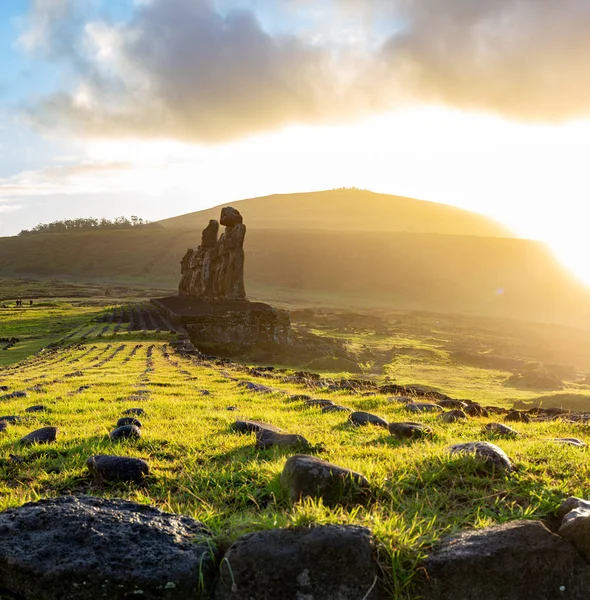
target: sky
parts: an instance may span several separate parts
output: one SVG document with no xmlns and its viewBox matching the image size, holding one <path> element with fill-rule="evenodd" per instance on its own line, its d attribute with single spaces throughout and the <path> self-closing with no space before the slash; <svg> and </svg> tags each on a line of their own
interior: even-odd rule
<svg viewBox="0 0 590 600">
<path fill-rule="evenodd" d="M 245 198 L 271 194 L 354 187 L 450 204 L 487 215 L 505 224 L 520 236 L 545 241 L 561 261 L 585 283 L 590 284 L 589 186 L 587 172 L 590 146 L 590 0 L 310 0 L 0 0 L 0 235 L 14 235 L 37 224 L 63 218 L 131 216 L 157 220 Z"/>
</svg>

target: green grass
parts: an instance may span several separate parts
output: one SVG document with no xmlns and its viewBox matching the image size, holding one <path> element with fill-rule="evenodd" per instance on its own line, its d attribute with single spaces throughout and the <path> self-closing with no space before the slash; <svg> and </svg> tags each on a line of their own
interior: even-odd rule
<svg viewBox="0 0 590 600">
<path fill-rule="evenodd" d="M 26 417 L 21 424 L 10 426 L 0 439 L 0 510 L 42 498 L 73 493 L 125 498 L 198 518 L 210 527 L 222 546 L 250 531 L 287 526 L 346 522 L 370 527 L 379 541 L 380 560 L 386 573 L 391 598 L 410 598 L 416 564 L 442 536 L 467 527 L 479 527 L 519 518 L 542 518 L 553 512 L 563 498 L 572 495 L 586 497 L 590 492 L 590 464 L 586 450 L 547 443 L 547 438 L 573 436 L 590 443 L 586 426 L 558 422 L 517 424 L 521 439 L 499 441 L 482 434 L 482 427 L 493 419 L 471 419 L 463 424 L 443 425 L 433 416 L 414 416 L 382 395 L 371 396 L 311 389 L 274 379 L 251 377 L 238 365 L 205 364 L 175 355 L 167 344 L 169 334 L 111 334 L 103 338 L 93 337 L 62 349 L 50 350 L 0 370 L 0 384 L 15 390 L 28 390 L 28 398 L 2 400 L 1 414 L 24 414 L 26 406 L 46 404 L 48 412 Z M 258 419 L 302 435 L 319 448 L 316 455 L 364 474 L 373 486 L 372 498 L 367 504 L 326 507 L 319 501 L 308 500 L 292 505 L 278 480 L 289 451 L 254 449 L 254 436 L 234 433 L 230 426 L 236 418 Z M 517 393 L 500 387 L 494 372 L 485 379 L 485 369 L 457 369 L 444 350 L 406 337 L 399 345 L 421 347 L 423 352 L 399 356 L 385 370 L 393 378 L 427 383 L 458 396 L 500 399 L 500 393 Z M 430 441 L 398 442 L 382 429 L 352 427 L 342 414 L 324 414 L 287 399 L 293 393 L 308 393 L 360 410 L 368 410 L 391 421 L 418 420 L 433 427 L 436 436 Z M 21 312 L 18 322 L 4 313 L 2 323 L 20 332 L 40 330 L 61 335 L 68 326 L 87 332 L 98 308 L 59 306 Z M 84 467 L 87 457 L 99 453 L 141 457 L 150 462 L 151 474 L 142 485 L 96 483 Z M 513 475 L 485 474 L 468 458 L 450 459 L 449 444 L 482 439 L 497 441 L 518 467 Z M 138 405 L 146 409 L 142 439 L 115 443 L 107 438 L 124 409 Z M 17 441 L 27 433 L 44 425 L 56 425 L 60 431 L 56 444 L 22 448 Z M 272 395 L 255 394 L 237 386 L 245 378 L 280 390 Z M 10 453 L 23 458 L 19 463 L 9 459 Z M 352 343 L 363 344 L 359 333 Z"/>
</svg>

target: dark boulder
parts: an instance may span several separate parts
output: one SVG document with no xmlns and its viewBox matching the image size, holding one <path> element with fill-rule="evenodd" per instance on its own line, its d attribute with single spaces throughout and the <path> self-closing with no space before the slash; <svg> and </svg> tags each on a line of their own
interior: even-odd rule
<svg viewBox="0 0 590 600">
<path fill-rule="evenodd" d="M 296 434 L 285 434 L 267 430 L 262 430 L 256 434 L 256 442 L 255 447 L 259 449 L 267 449 L 271 447 L 275 447 L 296 448 L 300 450 L 308 450 L 311 446 L 307 439 L 300 435 Z"/>
<path fill-rule="evenodd" d="M 459 409 L 455 409 L 450 411 L 443 413 L 438 417 L 439 420 L 446 423 L 454 423 L 458 421 L 467 419 L 467 416 L 463 410 Z"/>
<path fill-rule="evenodd" d="M 146 413 L 144 409 L 143 408 L 139 408 L 135 407 L 137 408 L 131 408 L 124 411 L 123 410 L 123 414 L 130 415 L 140 416 L 144 416 Z"/>
<path fill-rule="evenodd" d="M 438 401 L 438 405 L 443 408 L 450 409 L 463 409 L 469 405 L 465 402 L 454 399 L 447 399 Z"/>
<path fill-rule="evenodd" d="M 82 600 L 140 598 L 145 600 L 168 599 L 205 598 L 215 576 L 216 548 L 206 540 L 212 535 L 201 523 L 189 517 L 165 513 L 149 506 L 118 499 L 112 500 L 81 496 L 67 496 L 28 504 L 0 513 L 0 588 L 10 597 L 40 600 Z"/>
<path fill-rule="evenodd" d="M 10 424 L 18 423 L 22 421 L 22 417 L 17 415 L 7 415 L 5 416 L 0 416 L 0 421 L 4 421 Z"/>
<path fill-rule="evenodd" d="M 124 482 L 131 481 L 137 483 L 141 483 L 149 473 L 149 466 L 147 462 L 138 458 L 109 455 L 95 455 L 87 458 L 86 465 L 90 472 L 98 478 L 110 482 Z"/>
<path fill-rule="evenodd" d="M 476 403 L 470 403 L 464 408 L 464 412 L 471 417 L 488 417 L 489 415 L 487 409 Z"/>
<path fill-rule="evenodd" d="M 135 439 L 141 437 L 141 429 L 135 425 L 131 424 L 132 425 L 127 425 L 119 426 L 109 434 L 110 439 L 112 440 Z"/>
<path fill-rule="evenodd" d="M 43 412 L 47 411 L 47 407 L 43 405 L 35 405 L 25 409 L 26 414 L 27 413 L 34 413 Z"/>
<path fill-rule="evenodd" d="M 569 445 L 581 448 L 587 447 L 587 444 L 583 441 L 577 438 L 553 438 L 549 440 L 555 443 L 566 445 Z"/>
<path fill-rule="evenodd" d="M 388 428 L 388 422 L 384 419 L 376 415 L 367 412 L 361 411 L 357 411 L 349 414 L 349 421 L 355 425 L 374 425 L 385 428 Z"/>
<path fill-rule="evenodd" d="M 413 422 L 397 422 L 395 423 L 389 423 L 389 430 L 390 434 L 399 439 L 417 439 L 431 436 L 433 432 L 431 428 L 422 424 Z"/>
<path fill-rule="evenodd" d="M 488 442 L 481 442 L 477 441 L 453 445 L 450 449 L 451 455 L 470 455 L 484 466 L 488 467 L 492 470 L 508 471 L 509 472 L 513 470 L 513 466 L 509 458 L 502 449 L 495 445 Z"/>
<path fill-rule="evenodd" d="M 322 498 L 326 505 L 332 505 L 342 501 L 360 499 L 366 497 L 370 489 L 369 483 L 363 475 L 312 456 L 301 454 L 290 457 L 286 462 L 280 479 L 282 485 L 288 488 L 291 501 L 296 502 L 305 497 Z"/>
<path fill-rule="evenodd" d="M 243 433 L 248 433 L 252 432 L 257 433 L 264 431 L 268 431 L 280 433 L 281 429 L 270 424 L 265 423 L 257 421 L 247 420 L 238 420 L 233 423 L 232 428 L 236 431 Z"/>
<path fill-rule="evenodd" d="M 540 521 L 515 521 L 492 527 L 473 531 L 467 531 L 442 541 L 420 567 L 420 580 L 417 591 L 423 600 L 555 600 L 561 598 L 569 600 L 587 600 L 590 593 L 590 568 L 570 543 L 551 532 Z"/>
<path fill-rule="evenodd" d="M 375 545 L 370 531 L 362 527 L 346 525 L 328 525 L 319 527 L 269 530 L 247 535 L 237 540 L 228 550 L 220 566 L 220 574 L 213 596 L 214 600 L 376 600 L 383 598 L 378 566 L 375 561 Z"/>
<path fill-rule="evenodd" d="M 58 428 L 50 426 L 38 429 L 32 432 L 21 438 L 20 443 L 27 445 L 38 443 L 50 443 L 55 442 L 57 436 Z"/>
<path fill-rule="evenodd" d="M 504 419 L 507 422 L 516 422 L 527 423 L 531 422 L 530 416 L 523 412 L 517 411 L 518 410 L 513 410 L 506 415 Z"/>
<path fill-rule="evenodd" d="M 517 431 L 506 425 L 499 423 L 490 423 L 484 426 L 483 431 L 485 433 L 499 436 L 508 437 L 516 437 L 520 435 Z"/>
<path fill-rule="evenodd" d="M 6 431 L 8 427 L 8 423 L 5 421 L 0 421 L 0 432 L 4 432 Z"/>
<path fill-rule="evenodd" d="M 141 429 L 142 427 L 142 422 L 137 419 L 133 417 L 123 417 L 117 420 L 117 428 L 121 428 L 120 427 L 132 425 L 136 427 Z"/>
</svg>

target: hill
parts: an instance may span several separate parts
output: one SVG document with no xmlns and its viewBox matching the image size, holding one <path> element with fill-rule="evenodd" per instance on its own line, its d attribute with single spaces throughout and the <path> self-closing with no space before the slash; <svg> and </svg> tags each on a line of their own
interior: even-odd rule
<svg viewBox="0 0 590 600">
<path fill-rule="evenodd" d="M 410 206 L 405 221 L 380 208 L 387 197 L 363 192 L 330 192 L 234 202 L 244 215 L 248 228 L 246 239 L 246 286 L 250 298 L 318 305 L 377 307 L 488 315 L 585 327 L 590 315 L 590 292 L 563 268 L 542 243 L 500 236 L 504 230 L 481 216 L 432 203 L 402 199 L 400 205 Z M 200 244 L 200 233 L 210 217 L 220 216 L 217 208 L 162 222 L 163 228 L 154 230 L 107 231 L 0 238 L 0 277 L 36 277 L 87 281 L 139 283 L 176 288 L 179 280 L 179 263 L 187 248 Z M 354 231 L 342 229 L 351 217 L 349 197 L 359 199 L 358 193 L 371 200 L 358 208 Z M 363 227 L 396 227 L 440 229 L 434 232 L 367 230 Z M 305 219 L 316 224 L 323 223 L 327 229 L 299 228 Z M 452 228 L 471 231 L 470 235 L 451 234 Z M 195 223 L 190 229 L 178 227 L 182 223 Z M 312 201 L 320 202 L 313 211 L 309 207 Z M 313 214 L 308 219 L 302 207 Z M 415 218 L 418 214 L 427 215 L 420 221 Z M 263 230 L 259 224 L 274 226 Z M 454 223 L 450 215 L 458 215 Z"/>
<path fill-rule="evenodd" d="M 247 215 L 247 225 L 249 229 L 286 230 L 359 231 L 431 233 L 496 237 L 514 237 L 509 230 L 485 216 L 443 204 L 355 189 L 341 189 L 328 191 L 275 195 L 232 202 L 232 206 Z M 218 219 L 222 204 L 215 207 L 159 221 L 162 226 L 171 229 L 202 229 L 210 219 Z"/>
</svg>

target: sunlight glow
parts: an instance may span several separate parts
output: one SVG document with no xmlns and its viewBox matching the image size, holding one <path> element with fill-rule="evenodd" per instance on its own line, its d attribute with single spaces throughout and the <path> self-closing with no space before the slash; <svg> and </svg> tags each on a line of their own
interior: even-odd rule
<svg viewBox="0 0 590 600">
<path fill-rule="evenodd" d="M 529 125 L 476 114 L 468 114 L 441 108 L 422 108 L 400 111 L 340 126 L 298 126 L 224 145 L 205 147 L 171 141 L 149 142 L 142 140 L 93 142 L 85 149 L 91 161 L 125 161 L 129 168 L 101 175 L 93 184 L 100 187 L 152 194 L 182 192 L 195 200 L 183 200 L 181 206 L 171 203 L 166 214 L 158 214 L 156 218 L 189 212 L 219 203 L 255 196 L 353 186 L 379 192 L 407 196 L 450 204 L 487 215 L 511 228 L 518 236 L 546 241 L 556 254 L 580 278 L 590 285 L 590 242 L 585 230 L 586 212 L 590 200 L 584 161 L 590 146 L 590 122 L 583 121 L 561 125 Z"/>
</svg>

